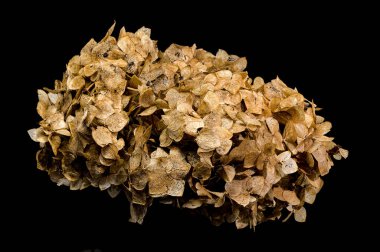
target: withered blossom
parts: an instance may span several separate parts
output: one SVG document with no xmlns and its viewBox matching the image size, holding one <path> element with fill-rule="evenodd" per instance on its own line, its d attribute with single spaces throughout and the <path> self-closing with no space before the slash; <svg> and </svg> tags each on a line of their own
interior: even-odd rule
<svg viewBox="0 0 380 252">
<path fill-rule="evenodd" d="M 278 77 L 267 83 L 260 77 L 251 79 L 245 70 L 247 60 L 220 50 L 215 55 L 202 49 L 174 44 L 162 52 L 157 49 L 157 42 L 150 39 L 150 29 L 143 27 L 135 33 L 131 33 L 122 28 L 117 39 L 112 35 L 114 24 L 100 42 L 91 39 L 80 52 L 69 61 L 62 80 L 56 81 L 54 89 L 45 88 L 38 91 L 37 113 L 41 116 L 40 127 L 28 131 L 31 138 L 40 144 L 41 149 L 37 153 L 37 168 L 46 171 L 55 183 L 68 186 L 73 190 L 81 190 L 89 186 L 107 190 L 111 197 L 115 197 L 121 192 L 125 193 L 131 205 L 131 222 L 142 223 L 148 208 L 154 202 L 161 202 L 205 214 L 216 225 L 226 222 L 235 223 L 237 228 L 252 227 L 267 220 L 286 219 L 293 214 L 296 221 L 303 223 L 306 219 L 305 203 L 312 204 L 323 185 L 322 177 L 328 173 L 333 164 L 332 157 L 338 160 L 348 157 L 348 151 L 335 144 L 332 138 L 325 135 L 331 130 L 331 123 L 316 115 L 317 107 L 314 102 L 306 100 L 296 89 L 290 88 Z"/>
</svg>

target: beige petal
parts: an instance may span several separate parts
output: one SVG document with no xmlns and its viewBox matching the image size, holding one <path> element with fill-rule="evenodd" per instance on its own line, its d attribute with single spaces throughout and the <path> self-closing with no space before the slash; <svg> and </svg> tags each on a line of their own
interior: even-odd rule
<svg viewBox="0 0 380 252">
<path fill-rule="evenodd" d="M 274 197 L 282 201 L 286 201 L 285 200 L 283 196 L 283 194 L 284 190 L 280 187 L 275 187 L 272 189 L 273 195 Z"/>
<path fill-rule="evenodd" d="M 228 140 L 223 139 L 222 141 L 221 139 L 221 144 L 220 146 L 216 148 L 216 152 L 220 155 L 227 155 L 231 148 L 233 143 L 232 141 L 227 139 Z"/>
<path fill-rule="evenodd" d="M 282 162 L 282 170 L 284 173 L 285 174 L 291 174 L 297 172 L 298 168 L 297 164 L 293 158 L 290 158 Z"/>
<path fill-rule="evenodd" d="M 99 160 L 100 164 L 102 164 L 104 166 L 108 166 L 108 167 L 114 164 L 114 160 L 105 158 L 103 155 L 99 155 Z M 101 189 L 103 190 L 109 188 L 107 187 L 111 185 L 110 184 L 109 181 L 105 183 L 104 186 L 108 188 Z"/>
<path fill-rule="evenodd" d="M 240 194 L 236 196 L 231 196 L 230 198 L 239 204 L 245 207 L 246 206 L 250 203 L 251 198 L 249 194 L 245 193 L 244 194 Z"/>
<path fill-rule="evenodd" d="M 218 107 L 219 103 L 219 98 L 214 92 L 208 91 L 203 100 L 210 112 L 211 111 L 212 111 Z"/>
<path fill-rule="evenodd" d="M 245 113 L 243 112 L 238 112 L 237 117 L 238 118 L 244 122 L 247 125 L 261 126 L 261 124 L 260 122 L 254 115 Z"/>
<path fill-rule="evenodd" d="M 57 135 L 50 135 L 49 139 L 48 139 L 53 151 L 53 152 L 56 157 L 58 153 L 58 149 L 61 143 L 61 138 Z"/>
<path fill-rule="evenodd" d="M 291 96 L 287 97 L 288 98 L 282 100 L 279 105 L 281 110 L 285 110 L 293 107 L 297 105 L 298 102 L 297 97 L 293 96 Z"/>
<path fill-rule="evenodd" d="M 221 120 L 221 127 L 222 127 L 228 130 L 232 128 L 233 124 L 233 120 L 229 119 L 230 118 L 223 117 Z"/>
<path fill-rule="evenodd" d="M 236 71 L 243 71 L 247 66 L 247 61 L 246 57 L 242 57 L 240 58 L 236 59 L 238 60 L 233 61 L 232 66 L 233 70 Z"/>
<path fill-rule="evenodd" d="M 118 40 L 117 44 L 120 49 L 125 53 L 128 54 L 133 54 L 135 51 L 135 47 L 133 42 L 129 36 L 126 36 Z"/>
<path fill-rule="evenodd" d="M 254 91 L 253 91 L 244 90 L 240 91 L 244 100 L 245 105 L 247 109 L 246 113 L 261 114 L 262 112 L 264 101 L 263 96 L 259 94 Z"/>
<path fill-rule="evenodd" d="M 201 204 L 203 204 L 201 200 L 197 199 L 190 199 L 190 200 L 181 206 L 184 208 L 194 209 L 199 207 L 203 205 Z"/>
<path fill-rule="evenodd" d="M 232 73 L 231 71 L 227 70 L 221 70 L 217 72 L 216 71 L 216 76 L 219 78 L 224 78 L 231 79 L 233 74 Z"/>
<path fill-rule="evenodd" d="M 77 76 L 71 79 L 69 79 L 67 84 L 69 89 L 72 90 L 77 90 L 81 88 L 85 85 L 85 81 L 82 76 Z"/>
<path fill-rule="evenodd" d="M 92 136 L 94 140 L 99 146 L 103 147 L 113 142 L 113 137 L 111 132 L 106 128 L 102 126 L 98 126 L 97 128 L 92 130 Z"/>
<path fill-rule="evenodd" d="M 127 114 L 124 112 L 120 112 L 122 113 L 117 112 L 109 116 L 106 120 L 106 124 L 108 128 L 111 132 L 118 132 L 122 130 L 128 123 L 129 122 L 129 118 Z"/>
<path fill-rule="evenodd" d="M 84 76 L 89 77 L 96 73 L 98 70 L 98 69 L 96 64 L 90 64 L 86 65 L 83 69 L 83 72 Z"/>
<path fill-rule="evenodd" d="M 61 94 L 50 93 L 49 91 L 48 95 L 49 99 L 52 104 L 56 104 L 63 98 Z"/>
<path fill-rule="evenodd" d="M 198 182 L 197 182 L 195 186 L 197 190 L 197 195 L 200 196 L 205 196 L 211 199 L 212 199 L 212 196 L 209 191 Z"/>
<path fill-rule="evenodd" d="M 98 99 L 95 104 L 98 110 L 96 114 L 96 117 L 100 119 L 106 119 L 115 112 L 115 111 L 112 105 L 112 100 L 106 97 L 99 97 L 98 95 Z"/>
<path fill-rule="evenodd" d="M 46 121 L 49 125 L 50 123 L 51 129 L 55 131 L 60 129 L 64 129 L 68 128 L 68 127 L 65 121 L 64 122 L 64 118 L 63 114 L 59 113 L 57 113 L 48 117 L 46 120 Z"/>
<path fill-rule="evenodd" d="M 291 157 L 291 152 L 289 151 L 285 151 L 281 153 L 277 156 L 277 158 L 280 162 L 284 162 L 290 159 Z"/>
<path fill-rule="evenodd" d="M 69 131 L 66 129 L 59 129 L 55 131 L 55 133 L 65 136 L 66 136 L 70 137 L 71 135 L 70 131 Z"/>
<path fill-rule="evenodd" d="M 129 220 L 130 222 L 135 223 L 142 224 L 147 211 L 147 206 L 144 206 L 131 203 L 130 206 L 130 213 L 131 217 Z"/>
<path fill-rule="evenodd" d="M 115 145 L 119 151 L 120 150 L 125 146 L 125 141 L 121 138 L 119 138 L 116 143 Z"/>
<path fill-rule="evenodd" d="M 143 190 L 148 182 L 148 178 L 147 174 L 143 171 L 141 170 L 137 170 L 139 171 L 134 172 L 131 174 L 130 175 L 131 183 L 134 189 L 139 190 Z"/>
<path fill-rule="evenodd" d="M 303 207 L 302 207 L 299 209 L 294 211 L 294 217 L 297 222 L 305 222 L 306 220 L 306 214 L 307 216 L 306 209 Z"/>
<path fill-rule="evenodd" d="M 107 189 L 107 191 L 111 198 L 116 198 L 119 194 L 121 191 L 119 187 L 117 186 L 111 186 L 111 187 Z"/>
<path fill-rule="evenodd" d="M 261 88 L 265 83 L 262 77 L 255 77 L 255 78 L 253 82 L 252 88 L 253 90 L 257 90 Z"/>
<path fill-rule="evenodd" d="M 77 74 L 79 71 L 81 67 L 80 62 L 80 57 L 79 55 L 75 55 L 73 58 L 71 58 L 67 66 L 67 71 L 71 74 Z"/>
<path fill-rule="evenodd" d="M 174 179 L 174 180 L 168 185 L 167 190 L 168 188 L 167 193 L 169 196 L 178 197 L 182 197 L 185 187 L 185 181 L 181 180 Z"/>
<path fill-rule="evenodd" d="M 140 116 L 149 116 L 153 114 L 157 109 L 157 107 L 155 106 L 151 106 L 153 107 L 150 107 L 146 109 L 142 112 L 138 115 Z"/>
<path fill-rule="evenodd" d="M 176 89 L 172 88 L 168 90 L 165 96 L 165 100 L 167 101 L 170 108 L 175 108 L 177 105 L 178 99 L 180 98 L 180 94 Z"/>
<path fill-rule="evenodd" d="M 242 229 L 248 226 L 250 224 L 246 221 L 241 219 L 237 219 L 235 223 L 237 229 Z"/>
<path fill-rule="evenodd" d="M 331 123 L 326 121 L 326 122 L 321 123 L 316 125 L 316 129 L 315 134 L 321 136 L 326 134 L 331 130 L 332 126 L 332 124 Z"/>
<path fill-rule="evenodd" d="M 229 165 L 225 165 L 226 166 L 223 166 L 224 174 L 224 176 L 225 174 L 224 179 L 226 182 L 230 182 L 234 179 L 235 175 L 236 171 L 235 173 L 235 169 L 234 167 Z"/>
<path fill-rule="evenodd" d="M 263 176 L 254 176 L 252 177 L 247 179 L 246 182 L 246 189 L 251 193 L 260 195 L 262 191 L 264 186 L 265 180 Z"/>
<path fill-rule="evenodd" d="M 254 167 L 257 159 L 259 155 L 259 153 L 257 152 L 253 152 L 246 154 L 246 156 L 244 158 L 244 162 L 243 167 L 246 168 L 250 168 Z"/>
<path fill-rule="evenodd" d="M 179 129 L 175 131 L 173 131 L 169 129 L 168 130 L 168 136 L 173 140 L 176 142 L 178 142 L 182 140 L 184 133 L 182 130 L 183 129 Z"/>
<path fill-rule="evenodd" d="M 233 135 L 230 131 L 222 127 L 216 127 L 211 130 L 213 130 L 215 135 L 222 140 L 224 140 L 231 139 Z"/>
<path fill-rule="evenodd" d="M 286 190 L 284 190 L 282 195 L 286 202 L 287 202 L 291 205 L 298 205 L 300 204 L 300 200 L 299 199 L 294 191 Z"/>
<path fill-rule="evenodd" d="M 196 136 L 199 128 L 203 128 L 204 126 L 204 122 L 203 120 L 199 118 L 195 118 L 193 117 L 187 116 L 185 120 L 185 133 L 190 134 L 188 135 Z"/>
<path fill-rule="evenodd" d="M 307 186 L 304 193 L 304 200 L 306 203 L 313 204 L 316 198 L 316 193 L 317 195 L 318 190 L 310 186 Z"/>
<path fill-rule="evenodd" d="M 119 158 L 118 151 L 117 147 L 115 145 L 111 144 L 106 146 L 101 149 L 101 153 L 104 158 L 111 159 L 115 159 Z"/>
<path fill-rule="evenodd" d="M 44 143 L 48 142 L 48 138 L 41 128 L 35 128 L 37 129 L 32 129 L 28 130 L 28 133 L 31 139 L 36 142 Z"/>
<path fill-rule="evenodd" d="M 208 166 L 199 165 L 199 166 L 194 167 L 192 172 L 192 176 L 200 180 L 208 180 L 210 178 L 212 170 L 212 168 Z"/>
<path fill-rule="evenodd" d="M 239 180 L 232 180 L 234 181 L 228 182 L 225 185 L 225 189 L 227 193 L 231 196 L 237 196 L 243 193 L 243 188 L 245 181 Z"/>
<path fill-rule="evenodd" d="M 217 148 L 221 146 L 221 142 L 219 138 L 215 135 L 215 133 L 212 129 L 204 128 L 203 128 L 200 133 L 196 138 L 195 140 L 200 148 L 202 148 L 206 150 L 211 150 Z"/>
<path fill-rule="evenodd" d="M 161 148 L 162 147 L 166 147 L 170 146 L 173 140 L 169 137 L 168 133 L 168 129 L 164 129 L 161 133 L 159 139 Z"/>
<path fill-rule="evenodd" d="M 349 153 L 348 150 L 341 148 L 339 148 L 339 153 L 340 153 L 342 157 L 346 159 L 347 158 Z"/>
<path fill-rule="evenodd" d="M 50 101 L 48 95 L 44 90 L 39 89 L 37 90 L 38 96 L 39 102 L 40 102 L 46 106 L 50 105 Z"/>
<path fill-rule="evenodd" d="M 148 89 L 144 91 L 143 91 L 140 96 L 139 99 L 139 103 L 142 107 L 147 108 L 155 104 L 155 97 L 154 93 L 152 89 Z"/>
<path fill-rule="evenodd" d="M 267 117 L 269 118 L 265 118 L 267 119 L 265 120 L 268 127 L 268 128 L 272 134 L 274 134 L 278 132 L 279 130 L 279 124 L 277 120 L 272 117 Z"/>
<path fill-rule="evenodd" d="M 234 123 L 234 124 L 230 130 L 230 132 L 236 134 L 234 133 L 239 133 L 244 131 L 247 128 L 243 125 L 238 123 Z"/>
</svg>

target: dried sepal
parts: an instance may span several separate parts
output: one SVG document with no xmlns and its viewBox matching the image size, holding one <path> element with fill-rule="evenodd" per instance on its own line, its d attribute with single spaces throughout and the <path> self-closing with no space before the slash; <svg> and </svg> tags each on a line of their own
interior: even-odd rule
<svg viewBox="0 0 380 252">
<path fill-rule="evenodd" d="M 305 222 L 306 220 L 306 209 L 303 207 L 302 207 L 299 209 L 294 211 L 294 217 L 297 222 Z"/>
<path fill-rule="evenodd" d="M 113 137 L 111 131 L 110 131 L 106 128 L 102 126 L 98 126 L 97 128 L 92 130 L 92 136 L 94 140 L 99 146 L 103 147 L 113 142 Z"/>
</svg>

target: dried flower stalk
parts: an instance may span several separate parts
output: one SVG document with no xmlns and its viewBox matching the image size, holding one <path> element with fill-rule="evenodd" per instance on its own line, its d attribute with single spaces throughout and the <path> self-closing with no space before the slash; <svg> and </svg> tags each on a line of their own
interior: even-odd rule
<svg viewBox="0 0 380 252">
<path fill-rule="evenodd" d="M 244 70 L 247 64 L 247 60 L 220 50 L 214 55 L 202 49 L 173 44 L 163 52 L 157 50 L 156 41 L 150 40 L 150 29 L 142 28 L 135 33 L 131 33 L 122 28 L 117 39 L 112 35 L 114 24 L 99 43 L 92 39 L 85 45 L 81 52 L 70 60 L 61 82 L 56 80 L 54 89 L 37 90 L 39 99 L 37 110 L 42 119 L 39 128 L 28 130 L 30 137 L 40 144 L 41 149 L 37 152 L 37 167 L 47 172 L 54 183 L 68 186 L 73 190 L 81 190 L 91 185 L 107 191 L 114 198 L 123 190 L 131 204 L 131 222 L 142 223 L 148 208 L 154 200 L 203 213 L 216 225 L 226 222 L 235 223 L 237 228 L 252 227 L 267 220 L 280 219 L 284 212 L 294 213 L 295 221 L 302 222 L 306 219 L 305 203 L 312 204 L 323 183 L 321 177 L 327 174 L 333 164 L 331 157 L 337 159 L 346 158 L 349 153 L 332 142 L 333 138 L 324 135 L 331 130 L 331 123 L 316 114 L 317 108 L 315 104 L 307 100 L 295 89 L 289 88 L 278 78 L 266 83 L 259 76 L 252 80 Z"/>
</svg>

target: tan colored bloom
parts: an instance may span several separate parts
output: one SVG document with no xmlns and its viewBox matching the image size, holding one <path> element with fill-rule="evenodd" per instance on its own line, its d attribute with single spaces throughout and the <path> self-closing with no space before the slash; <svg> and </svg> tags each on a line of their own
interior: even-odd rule
<svg viewBox="0 0 380 252">
<path fill-rule="evenodd" d="M 332 124 L 316 114 L 317 106 L 307 100 L 295 89 L 288 87 L 279 77 L 267 83 L 260 77 L 251 79 L 246 71 L 247 60 L 220 49 L 215 55 L 202 49 L 172 44 L 163 53 L 158 50 L 156 41 L 150 38 L 150 29 L 143 27 L 133 34 L 122 28 L 117 38 L 112 36 L 114 24 L 98 43 L 92 38 L 78 54 L 69 60 L 63 79 L 55 82 L 54 89 L 38 90 L 37 112 L 42 118 L 38 128 L 27 131 L 31 138 L 41 144 L 36 156 L 38 169 L 47 171 L 52 181 L 60 185 L 69 186 L 71 190 L 82 190 L 90 185 L 106 191 L 114 198 L 122 191 L 130 202 L 131 222 L 142 223 L 149 206 L 158 201 L 189 209 L 199 209 L 217 226 L 224 221 L 235 224 L 237 228 L 253 227 L 265 221 L 282 218 L 281 214 L 286 210 L 296 221 L 303 222 L 307 219 L 305 203 L 313 204 L 323 185 L 321 177 L 327 174 L 333 165 L 332 157 L 337 160 L 348 157 L 348 151 L 335 144 L 332 138 L 325 135 L 331 130 Z"/>
</svg>

